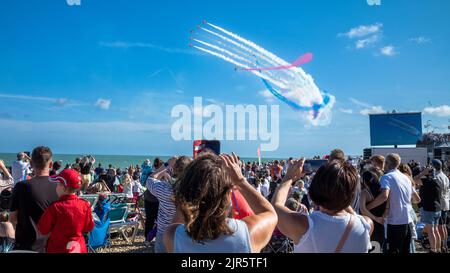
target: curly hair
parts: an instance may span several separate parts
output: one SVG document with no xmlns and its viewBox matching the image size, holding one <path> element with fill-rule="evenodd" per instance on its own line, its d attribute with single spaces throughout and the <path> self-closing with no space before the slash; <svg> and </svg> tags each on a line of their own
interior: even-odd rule
<svg viewBox="0 0 450 273">
<path fill-rule="evenodd" d="M 175 196 L 175 204 L 181 211 L 185 221 L 185 226 L 188 236 L 195 241 L 200 242 L 217 239 L 222 235 L 233 234 L 226 221 L 231 203 L 230 200 L 230 192 L 232 188 L 231 181 L 224 167 L 222 160 L 217 155 L 206 153 L 197 158 L 184 170 L 174 188 Z"/>
</svg>

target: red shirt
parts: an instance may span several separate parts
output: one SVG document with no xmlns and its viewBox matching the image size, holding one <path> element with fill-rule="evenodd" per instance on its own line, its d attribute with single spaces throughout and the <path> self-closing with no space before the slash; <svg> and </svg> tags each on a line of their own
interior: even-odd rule
<svg viewBox="0 0 450 273">
<path fill-rule="evenodd" d="M 233 218 L 236 219 L 242 219 L 248 216 L 254 215 L 254 213 L 245 199 L 242 195 L 238 190 L 233 190 L 231 194 L 232 194 L 232 198 Z"/>
<path fill-rule="evenodd" d="M 45 235 L 50 233 L 46 249 L 48 253 L 68 253 L 72 252 L 87 253 L 87 249 L 83 235 L 83 234 L 91 231 L 94 227 L 91 208 L 89 202 L 79 198 L 75 195 L 65 195 L 60 197 L 60 199 L 51 204 L 45 211 L 38 224 L 39 232 Z"/>
</svg>

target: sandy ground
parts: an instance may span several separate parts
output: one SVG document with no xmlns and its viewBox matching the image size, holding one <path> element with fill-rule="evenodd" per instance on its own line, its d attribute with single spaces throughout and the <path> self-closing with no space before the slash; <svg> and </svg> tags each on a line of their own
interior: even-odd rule
<svg viewBox="0 0 450 273">
<path fill-rule="evenodd" d="M 97 252 L 101 253 L 154 253 L 153 245 L 154 247 L 154 241 L 148 245 L 144 244 L 144 231 L 140 228 L 138 232 L 134 243 L 127 243 L 122 237 L 118 236 L 111 238 L 111 244 L 110 248 L 104 249 Z M 427 251 L 424 251 L 419 243 L 416 243 L 416 249 L 417 253 L 424 253 Z"/>
</svg>

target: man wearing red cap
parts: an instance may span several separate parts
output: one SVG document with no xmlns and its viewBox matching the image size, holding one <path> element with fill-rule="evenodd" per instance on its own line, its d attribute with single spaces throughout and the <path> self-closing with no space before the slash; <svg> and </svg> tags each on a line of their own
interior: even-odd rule
<svg viewBox="0 0 450 273">
<path fill-rule="evenodd" d="M 89 202 L 79 198 L 75 193 L 81 188 L 82 180 L 80 175 L 76 170 L 66 169 L 57 176 L 49 179 L 57 183 L 56 189 L 59 199 L 50 205 L 45 211 L 38 224 L 39 232 L 45 235 L 50 234 L 46 249 L 47 253 L 86 253 L 87 249 L 83 234 L 89 232 L 94 228 L 94 224 L 91 210 Z"/>
</svg>

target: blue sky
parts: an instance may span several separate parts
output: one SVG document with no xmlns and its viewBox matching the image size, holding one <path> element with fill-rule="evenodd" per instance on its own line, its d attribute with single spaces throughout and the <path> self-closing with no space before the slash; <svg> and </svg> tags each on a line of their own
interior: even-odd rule
<svg viewBox="0 0 450 273">
<path fill-rule="evenodd" d="M 65 0 L 5 0 L 0 5 L 0 133 L 1 152 L 15 152 L 43 144 L 50 146 L 58 153 L 135 154 L 191 154 L 191 141 L 173 141 L 170 134 L 171 108 L 179 103 L 192 105 L 194 96 L 225 104 L 256 104 L 279 103 L 260 95 L 265 86 L 256 77 L 234 71 L 232 66 L 215 58 L 200 54 L 189 47 L 189 31 L 205 19 L 255 42 L 286 60 L 291 61 L 306 52 L 314 53 L 314 60 L 303 67 L 306 72 L 312 75 L 320 89 L 328 91 L 336 97 L 332 122 L 329 126 L 313 128 L 306 126 L 295 111 L 280 103 L 280 145 L 278 150 L 262 155 L 271 157 L 324 154 L 337 146 L 352 154 L 362 154 L 362 149 L 370 146 L 368 113 L 386 111 L 424 111 L 423 122 L 431 120 L 435 130 L 445 132 L 450 118 L 450 16 L 450 2 L 446 0 L 382 0 L 382 6 L 369 6 L 365 0 L 230 1 L 169 1 L 81 0 L 81 6 L 69 6 Z M 229 141 L 222 144 L 223 151 L 236 151 L 244 156 L 256 156 L 258 141 Z"/>
</svg>

